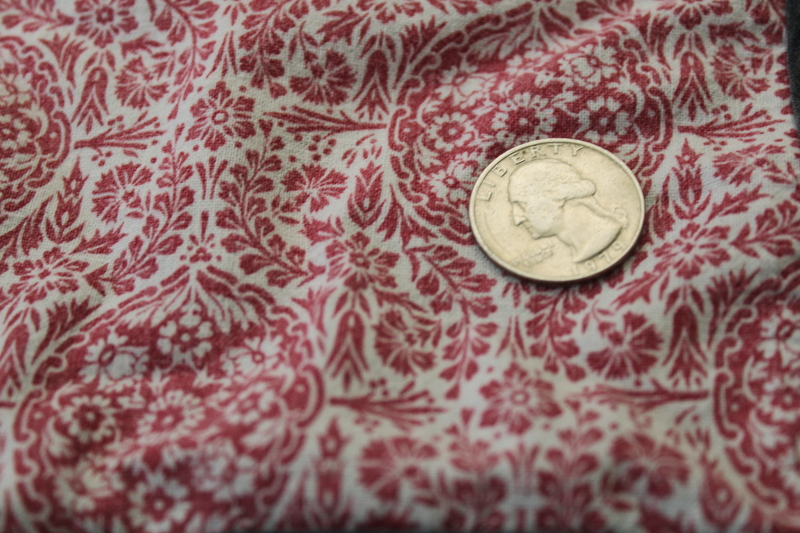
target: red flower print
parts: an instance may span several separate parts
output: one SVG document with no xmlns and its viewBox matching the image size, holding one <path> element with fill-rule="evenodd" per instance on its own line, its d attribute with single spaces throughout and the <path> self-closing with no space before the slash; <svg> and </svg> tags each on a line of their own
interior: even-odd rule
<svg viewBox="0 0 800 533">
<path fill-rule="evenodd" d="M 281 180 L 287 191 L 300 192 L 295 198 L 296 205 L 301 205 L 310 199 L 311 212 L 316 212 L 328 205 L 330 198 L 337 198 L 345 191 L 347 178 L 344 174 L 333 170 L 327 171 L 319 165 L 303 166 L 303 172 L 296 170 L 291 171 Z"/>
<path fill-rule="evenodd" d="M 731 13 L 732 9 L 729 0 L 681 0 L 683 1 L 668 4 L 660 8 L 672 10 L 674 14 L 678 16 L 678 20 L 686 29 L 691 30 L 701 23 L 703 19 L 712 13 L 718 16 Z"/>
<path fill-rule="evenodd" d="M 776 183 L 790 183 L 794 178 L 792 173 L 780 167 L 777 162 L 785 154 L 782 146 L 755 144 L 738 151 L 721 154 L 714 159 L 715 176 L 729 182 L 734 185 L 741 185 L 745 183 L 750 183 L 754 172 L 758 171 L 758 177 L 764 177 Z"/>
<path fill-rule="evenodd" d="M 200 365 L 212 347 L 213 325 L 206 317 L 197 303 L 192 302 L 185 305 L 180 316 L 167 321 L 159 328 L 159 338 L 157 342 L 158 350 L 167 358 L 175 362 L 194 363 Z"/>
<path fill-rule="evenodd" d="M 657 361 L 656 354 L 662 340 L 654 326 L 648 323 L 643 316 L 627 312 L 623 319 L 624 325 L 621 332 L 617 330 L 614 324 L 606 322 L 600 323 L 600 332 L 609 344 L 605 349 L 589 353 L 587 359 L 589 366 L 598 373 L 609 379 L 620 379 L 633 375 L 637 376 L 646 372 Z"/>
<path fill-rule="evenodd" d="M 383 362 L 404 376 L 413 375 L 418 371 L 424 371 L 433 367 L 434 357 L 431 352 L 420 349 L 419 345 L 423 343 L 426 337 L 426 331 L 409 327 L 400 312 L 393 310 L 384 314 L 376 328 L 377 337 L 375 343 L 376 351 Z"/>
<path fill-rule="evenodd" d="M 178 390 L 171 390 L 164 393 L 148 405 L 148 410 L 138 418 L 138 426 L 137 431 L 143 444 L 159 444 L 171 441 L 177 441 L 183 438 L 191 436 L 203 420 L 205 412 L 202 401 L 195 395 Z"/>
<path fill-rule="evenodd" d="M 42 79 L 32 80 L 25 75 L 40 70 L 31 64 L 22 69 L 0 47 L 0 177 L 0 196 L 4 209 L 17 209 L 25 203 L 25 196 L 33 195 L 28 191 L 46 185 L 53 176 L 53 169 L 57 168 L 67 152 L 68 127 L 50 95 L 56 93 L 54 88 L 43 84 Z"/>
<path fill-rule="evenodd" d="M 602 82 L 614 78 L 617 74 L 619 66 L 615 56 L 617 52 L 617 48 L 604 46 L 599 44 L 583 47 L 573 54 L 565 56 L 559 63 L 566 74 L 580 79 L 579 83 L 588 90 L 597 86 Z"/>
<path fill-rule="evenodd" d="M 492 445 L 488 442 L 483 440 L 471 441 L 465 435 L 457 433 L 451 433 L 456 437 L 448 448 L 452 453 L 450 462 L 454 467 L 465 472 L 480 475 L 484 474 L 495 468 L 499 461 L 499 457 L 497 453 L 492 453 Z"/>
<path fill-rule="evenodd" d="M 793 360 L 787 365 L 783 365 L 778 361 L 762 361 L 754 365 L 748 376 L 748 386 L 757 399 L 755 414 L 760 425 L 768 426 L 769 429 L 760 428 L 761 438 L 767 441 L 769 433 L 787 433 L 779 437 L 773 437 L 770 443 L 773 447 L 776 442 L 783 441 L 788 442 L 794 438 L 789 435 L 796 433 L 796 428 L 792 427 L 790 431 L 786 431 L 787 426 L 794 426 L 800 420 L 800 362 Z"/>
<path fill-rule="evenodd" d="M 205 147 L 216 151 L 226 143 L 226 138 L 231 137 L 246 139 L 255 135 L 255 129 L 251 120 L 254 107 L 254 99 L 240 96 L 235 100 L 224 82 L 220 81 L 210 90 L 208 99 L 201 99 L 190 108 L 192 115 L 196 118 L 196 122 L 188 131 L 187 139 L 203 139 Z"/>
<path fill-rule="evenodd" d="M 145 66 L 143 60 L 138 57 L 126 65 L 116 79 L 115 94 L 122 104 L 138 109 L 144 108 L 159 100 L 167 91 L 168 83 L 154 83 L 159 76 L 156 71 Z"/>
<path fill-rule="evenodd" d="M 266 84 L 270 91 L 271 96 L 276 97 L 282 96 L 286 93 L 286 89 L 280 85 L 271 81 L 284 76 L 285 70 L 280 60 L 269 57 L 267 48 L 256 45 L 256 51 L 242 57 L 240 63 L 242 71 L 252 73 L 251 85 L 258 89 L 263 89 Z"/>
<path fill-rule="evenodd" d="M 305 61 L 311 75 L 307 77 L 292 77 L 289 82 L 292 90 L 303 96 L 303 100 L 316 104 L 326 103 L 330 105 L 341 104 L 347 97 L 347 91 L 355 81 L 355 76 L 351 67 L 347 65 L 344 55 L 330 50 L 326 52 L 324 64 L 318 60 L 317 56 L 310 53 L 306 55 Z"/>
<path fill-rule="evenodd" d="M 783 361 L 789 361 L 800 358 L 800 299 L 785 305 L 777 305 L 769 316 L 760 316 L 759 348 L 765 358 L 776 358 Z"/>
<path fill-rule="evenodd" d="M 145 347 L 132 346 L 127 337 L 111 332 L 101 337 L 87 348 L 80 374 L 88 379 L 93 379 L 99 376 L 111 380 L 116 380 L 136 374 L 140 374 L 145 371 L 148 358 Z"/>
<path fill-rule="evenodd" d="M 367 236 L 359 232 L 346 242 L 335 241 L 326 247 L 326 255 L 330 262 L 329 278 L 345 278 L 344 285 L 353 290 L 362 290 L 371 285 L 376 284 L 386 288 L 396 288 L 396 282 L 390 271 L 398 261 L 399 255 L 393 252 L 384 251 L 379 248 L 367 249 L 370 241 Z"/>
<path fill-rule="evenodd" d="M 609 91 L 606 96 L 602 96 L 589 100 L 578 115 L 579 120 L 586 129 L 584 133 L 585 138 L 591 142 L 607 145 L 613 144 L 629 132 L 632 127 L 631 116 L 626 110 L 631 108 L 622 101 L 621 95 L 615 95 Z"/>
<path fill-rule="evenodd" d="M 95 46 L 104 47 L 112 42 L 116 36 L 123 32 L 128 33 L 138 27 L 138 23 L 130 12 L 135 0 L 78 0 L 74 6 L 78 15 L 78 22 L 76 30 L 77 35 L 85 35 L 89 38 L 94 40 Z"/>
<path fill-rule="evenodd" d="M 119 481 L 113 479 L 108 473 L 87 461 L 82 461 L 75 466 L 68 468 L 61 472 L 55 478 L 55 495 L 64 507 L 70 509 L 79 514 L 90 513 L 96 510 L 102 499 L 113 494 L 113 483 Z"/>
<path fill-rule="evenodd" d="M 480 480 L 470 479 L 455 479 L 447 490 L 448 498 L 457 505 L 449 509 L 442 525 L 445 531 L 469 531 L 469 515 L 476 510 L 475 514 L 480 520 L 475 522 L 473 531 L 501 531 L 504 523 L 504 516 L 496 507 L 503 502 L 507 493 L 506 483 L 499 476 L 489 476 Z"/>
<path fill-rule="evenodd" d="M 193 486 L 200 490 L 210 493 L 213 500 L 217 502 L 230 502 L 253 493 L 256 488 L 258 465 L 253 458 L 245 454 L 237 453 L 231 442 L 226 440 L 217 446 L 205 449 L 200 452 L 197 466 L 194 473 Z"/>
<path fill-rule="evenodd" d="M 757 448 L 763 453 L 778 457 L 784 455 L 793 456 L 796 452 L 798 428 L 800 424 L 800 362 L 790 354 L 776 356 L 767 352 L 763 357 L 747 367 L 744 377 L 745 389 L 748 399 L 752 401 L 748 415 L 742 418 L 742 422 L 751 428 L 751 436 Z M 740 414 L 746 414 L 742 408 L 744 402 L 739 402 Z M 790 475 L 794 476 L 796 472 L 790 471 Z"/>
<path fill-rule="evenodd" d="M 177 479 L 169 478 L 160 471 L 152 474 L 148 473 L 145 480 L 140 481 L 129 493 L 130 503 L 128 512 L 131 523 L 134 527 L 141 530 L 145 529 L 154 533 L 166 533 L 170 531 L 180 531 L 186 529 L 182 527 L 176 527 L 184 521 L 191 508 L 191 504 L 187 497 L 190 491 Z"/>
<path fill-rule="evenodd" d="M 492 128 L 497 131 L 500 139 L 505 143 L 509 143 L 522 136 L 543 136 L 552 131 L 556 122 L 556 116 L 549 109 L 552 103 L 538 95 L 532 95 L 528 93 L 519 93 L 500 104 L 491 124 Z"/>
<path fill-rule="evenodd" d="M 598 457 L 591 453 L 572 454 L 573 441 L 578 440 L 588 443 L 599 438 L 600 430 L 595 428 L 579 436 L 569 430 L 560 432 L 560 436 L 567 437 L 564 449 L 549 448 L 544 454 L 548 462 L 553 466 L 553 470 L 539 470 L 538 475 L 538 492 L 546 499 L 536 512 L 536 524 L 541 531 L 580 533 L 592 533 L 607 531 L 605 515 L 595 507 L 602 501 L 600 494 L 596 494 L 590 480 L 599 467 Z"/>
<path fill-rule="evenodd" d="M 385 24 L 395 20 L 397 15 L 402 15 L 411 17 L 422 12 L 422 7 L 419 2 L 410 0 L 386 0 L 382 1 L 370 0 L 359 0 L 358 7 L 363 10 L 373 9 L 376 18 Z"/>
<path fill-rule="evenodd" d="M 111 403 L 109 399 L 103 396 L 95 395 L 93 396 L 73 396 L 64 401 L 59 412 L 59 421 L 63 426 L 64 432 L 82 444 L 97 443 L 108 439 L 113 436 L 116 427 L 113 419 L 109 414 Z"/>
<path fill-rule="evenodd" d="M 509 432 L 516 434 L 522 434 L 532 426 L 533 420 L 540 417 L 555 417 L 561 413 L 561 409 L 552 398 L 553 385 L 538 378 L 531 377 L 517 363 L 513 363 L 503 374 L 504 378 L 502 382 L 494 380 L 480 389 L 480 393 L 489 403 L 489 408 L 482 414 L 480 426 L 493 426 L 499 423 L 508 425 Z"/>
<path fill-rule="evenodd" d="M 432 117 L 430 126 L 431 128 L 430 132 L 435 148 L 439 151 L 452 151 L 472 142 L 475 137 L 475 133 L 470 127 L 469 123 L 470 117 L 466 114 L 458 112 L 437 115 Z"/>
<path fill-rule="evenodd" d="M 13 264 L 14 273 L 19 277 L 19 282 L 11 286 L 12 293 L 18 294 L 22 292 L 27 292 L 26 300 L 31 303 L 43 299 L 48 292 L 56 290 L 63 294 L 76 291 L 79 287 L 78 282 L 74 275 L 81 272 L 88 266 L 87 262 L 71 260 L 57 247 L 45 252 L 40 260 L 26 260 Z"/>
<path fill-rule="evenodd" d="M 93 206 L 92 211 L 98 215 L 105 222 L 116 222 L 121 209 L 126 217 L 140 218 L 144 217 L 144 206 L 141 191 L 152 177 L 152 171 L 145 167 L 132 163 L 127 163 L 117 167 L 112 171 L 102 174 L 93 192 Z"/>
<path fill-rule="evenodd" d="M 672 495 L 675 485 L 685 485 L 688 480 L 690 471 L 684 460 L 683 456 L 675 450 L 665 445 L 658 445 L 648 436 L 641 434 L 637 434 L 630 437 L 618 437 L 611 446 L 611 455 L 618 463 L 631 462 L 632 466 L 628 469 L 627 474 L 631 482 L 644 476 L 647 480 L 647 492 L 658 498 L 663 498 Z"/>
<path fill-rule="evenodd" d="M 700 492 L 700 505 L 707 520 L 716 526 L 716 530 L 723 531 L 730 530 L 730 525 L 737 517 L 742 506 L 742 502 L 732 486 L 719 471 L 715 471 L 712 467 L 707 467 L 704 471 L 704 480 Z"/>
<path fill-rule="evenodd" d="M 39 151 L 35 144 L 36 138 L 42 134 L 42 126 L 46 125 L 47 117 L 43 116 L 34 109 L 26 109 L 20 106 L 23 102 L 28 104 L 27 108 L 33 103 L 30 95 L 20 95 L 16 97 L 0 98 L 0 170 L 9 172 L 10 177 L 14 177 L 13 172 L 19 172 L 19 167 L 37 156 Z"/>
<path fill-rule="evenodd" d="M 436 171 L 431 173 L 429 182 L 433 187 L 438 197 L 445 198 L 449 203 L 466 205 L 469 201 L 470 195 L 474 184 L 471 179 L 476 170 L 472 154 L 453 154 L 452 158 L 448 165 Z"/>
<path fill-rule="evenodd" d="M 422 444 L 413 439 L 406 437 L 397 437 L 390 440 L 377 440 L 372 442 L 363 449 L 360 464 L 360 483 L 376 492 L 377 497 L 385 501 L 397 501 L 399 497 L 402 483 L 406 481 L 411 485 L 419 489 L 425 489 L 430 487 L 430 482 L 424 466 L 425 461 L 435 458 L 437 454 L 433 446 Z"/>
<path fill-rule="evenodd" d="M 760 399 L 758 410 L 761 416 L 773 423 L 796 423 L 800 417 L 798 413 L 800 409 L 800 374 L 795 368 L 793 373 L 790 377 L 765 383 L 764 394 Z"/>
<path fill-rule="evenodd" d="M 765 91 L 769 86 L 769 81 L 763 77 L 758 77 L 759 71 L 763 71 L 763 66 L 765 53 L 753 53 L 749 61 L 744 61 L 740 59 L 731 45 L 721 46 L 714 56 L 713 64 L 714 70 L 714 77 L 725 93 L 740 100 L 746 100 L 757 94 Z"/>
<path fill-rule="evenodd" d="M 476 87 L 481 87 L 490 82 L 489 78 L 494 79 L 491 75 L 479 71 L 476 65 L 466 64 L 460 64 L 441 73 L 435 91 L 435 96 L 438 101 L 445 101 L 450 97 L 455 104 L 474 104 L 475 100 L 480 99 L 481 91 L 476 89 Z"/>
<path fill-rule="evenodd" d="M 679 276 L 685 279 L 690 279 L 699 274 L 701 267 L 706 263 L 717 266 L 730 259 L 729 253 L 719 245 L 728 237 L 728 228 L 716 226 L 711 228 L 701 226 L 693 221 L 680 231 L 680 237 L 654 251 L 654 256 L 668 259 Z"/>
</svg>

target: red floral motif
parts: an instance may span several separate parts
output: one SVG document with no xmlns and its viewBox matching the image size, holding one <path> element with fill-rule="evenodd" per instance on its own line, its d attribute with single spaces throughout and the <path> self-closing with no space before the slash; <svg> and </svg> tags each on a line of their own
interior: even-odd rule
<svg viewBox="0 0 800 533">
<path fill-rule="evenodd" d="M 128 337 L 114 333 L 110 333 L 87 347 L 86 352 L 80 374 L 90 379 L 100 376 L 112 380 L 116 380 L 136 374 L 140 374 L 145 370 L 147 359 L 146 351 L 144 347 L 131 346 Z"/>
<path fill-rule="evenodd" d="M 473 441 L 453 427 L 447 429 L 447 433 L 452 434 L 455 438 L 453 442 L 448 448 L 452 453 L 450 461 L 452 465 L 463 472 L 480 475 L 485 474 L 495 468 L 498 463 L 500 458 L 498 454 L 493 452 L 491 444 L 484 440 Z"/>
<path fill-rule="evenodd" d="M 627 476 L 635 480 L 643 476 L 647 481 L 647 492 L 658 498 L 664 498 L 669 496 L 680 486 L 686 485 L 689 479 L 690 471 L 682 455 L 672 448 L 664 445 L 659 445 L 651 438 L 642 434 L 637 434 L 630 437 L 620 437 L 615 440 L 611 448 L 611 455 L 620 465 L 629 462 L 634 463 L 627 471 Z"/>
<path fill-rule="evenodd" d="M 583 133 L 586 139 L 592 142 L 607 146 L 613 143 L 619 138 L 623 138 L 629 133 L 633 126 L 632 121 L 633 117 L 624 110 L 629 108 L 624 102 L 623 96 L 610 92 L 605 96 L 591 99 L 585 103 L 585 108 L 579 112 L 578 117 L 582 125 L 586 129 Z"/>
<path fill-rule="evenodd" d="M 748 367 L 745 384 L 749 397 L 755 400 L 754 410 L 755 422 L 766 427 L 761 429 L 760 434 L 762 443 L 769 448 L 789 445 L 795 430 L 794 425 L 800 422 L 800 412 L 797 408 L 800 404 L 800 367 L 797 358 L 800 353 L 800 304 L 795 300 L 790 306 L 781 306 L 771 311 L 767 316 L 762 316 L 757 332 L 758 338 L 755 344 L 757 357 Z"/>
<path fill-rule="evenodd" d="M 270 32 L 255 32 L 251 33 L 258 38 L 242 38 L 242 44 L 243 48 L 254 51 L 240 57 L 240 67 L 243 72 L 251 73 L 252 77 L 250 82 L 253 87 L 260 89 L 267 87 L 274 98 L 286 94 L 286 89 L 280 84 L 272 80 L 280 78 L 285 75 L 285 69 L 281 60 L 271 56 L 280 53 L 283 44 L 280 39 L 270 39 Z M 250 22 L 254 25 L 258 25 L 258 19 L 254 15 Z M 249 26 L 246 21 L 245 26 Z"/>
<path fill-rule="evenodd" d="M 455 0 L 0 0 L 0 515 L 6 530 L 173 532 L 184 531 L 413 529 L 467 531 L 796 531 L 800 522 L 800 299 L 800 194 L 797 167 L 800 145 L 790 110 L 782 0 L 543 0 L 539 1 Z M 475 179 L 494 157 L 523 142 L 545 136 L 596 141 L 630 166 L 648 198 L 644 235 L 628 260 L 606 275 L 577 286 L 545 287 L 502 272 L 476 248 L 467 208 Z M 597 185 L 598 202 L 610 206 L 615 192 L 604 191 L 593 156 L 561 147 L 559 153 Z M 492 199 L 507 197 L 508 173 L 495 172 Z"/>
<path fill-rule="evenodd" d="M 80 515 L 96 511 L 103 500 L 114 494 L 112 483 L 118 482 L 97 466 L 83 460 L 76 467 L 67 469 L 55 479 L 55 494 L 62 505 Z"/>
<path fill-rule="evenodd" d="M 742 507 L 742 503 L 735 490 L 719 472 L 715 472 L 712 468 L 708 468 L 705 473 L 705 478 L 701 492 L 701 508 L 709 522 L 721 528 L 728 528 L 733 522 Z"/>
<path fill-rule="evenodd" d="M 579 49 L 574 53 L 566 56 L 559 63 L 565 74 L 579 78 L 581 86 L 591 89 L 616 77 L 618 73 L 619 66 L 616 58 L 617 52 L 615 48 L 598 44 L 586 46 Z"/>
<path fill-rule="evenodd" d="M 480 148 L 475 142 L 478 137 L 478 133 L 473 122 L 475 118 L 465 109 L 435 104 L 420 110 L 420 122 L 415 121 L 412 128 L 405 132 L 408 144 L 414 147 L 417 160 L 426 173 L 440 172 L 448 167 L 469 165 Z M 423 187 L 427 186 L 427 180 L 423 180 Z M 447 174 L 452 175 L 448 170 Z"/>
<path fill-rule="evenodd" d="M 438 454 L 433 446 L 426 444 L 422 444 L 415 440 L 407 437 L 398 437 L 390 440 L 376 440 L 367 445 L 362 452 L 360 469 L 360 482 L 372 490 L 381 499 L 387 501 L 394 501 L 399 498 L 403 485 L 407 484 L 417 489 L 430 489 L 430 480 L 425 468 L 425 463 L 435 458 Z"/>
<path fill-rule="evenodd" d="M 663 9 L 670 9 L 680 22 L 686 29 L 691 30 L 702 23 L 703 19 L 711 14 L 719 16 L 731 13 L 732 9 L 729 0 L 687 0 L 678 4 L 660 7 Z"/>
<path fill-rule="evenodd" d="M 355 76 L 352 69 L 346 62 L 345 56 L 337 52 L 330 50 L 326 52 L 324 62 L 320 61 L 315 54 L 307 54 L 305 61 L 311 75 L 307 77 L 291 77 L 290 82 L 290 87 L 299 94 L 303 95 L 303 100 L 316 104 L 326 103 L 330 105 L 341 104 L 347 97 L 347 91 L 355 82 Z"/>
<path fill-rule="evenodd" d="M 411 0 L 358 0 L 358 7 L 363 10 L 372 10 L 375 14 L 376 18 L 385 24 L 394 21 L 398 15 L 412 17 L 422 12 L 422 7 L 419 2 Z"/>
<path fill-rule="evenodd" d="M 180 317 L 166 321 L 158 330 L 159 336 L 156 346 L 165 357 L 170 356 L 174 362 L 185 362 L 203 366 L 203 361 L 206 355 L 211 351 L 214 329 L 211 322 L 201 312 L 199 305 L 193 303 L 185 306 L 185 310 Z"/>
<path fill-rule="evenodd" d="M 587 357 L 587 362 L 593 370 L 609 379 L 622 379 L 632 375 L 638 376 L 647 372 L 656 362 L 658 349 L 661 345 L 662 339 L 653 325 L 649 324 L 643 316 L 628 312 L 623 316 L 623 329 L 621 333 L 612 323 L 604 322 L 600 325 L 600 332 L 611 345 L 602 350 L 590 352 Z"/>
<path fill-rule="evenodd" d="M 197 469 L 194 474 L 193 486 L 200 490 L 210 493 L 212 499 L 216 502 L 230 502 L 251 495 L 256 488 L 258 466 L 253 457 L 237 453 L 230 441 L 225 442 L 210 449 L 206 449 L 200 458 Z"/>
<path fill-rule="evenodd" d="M 254 106 L 254 99 L 243 96 L 234 99 L 231 92 L 224 82 L 219 82 L 209 91 L 207 99 L 201 99 L 191 107 L 191 112 L 196 120 L 194 124 L 188 131 L 188 139 L 203 139 L 205 147 L 215 151 L 226 144 L 228 138 L 236 137 L 246 139 L 255 135 L 255 130 L 252 120 L 252 114 Z"/>
<path fill-rule="evenodd" d="M 200 236 L 194 235 L 189 235 L 189 241 L 187 245 L 187 254 L 181 257 L 182 260 L 187 260 L 192 264 L 217 262 L 221 261 L 222 257 L 217 249 L 217 243 L 214 234 L 204 234 Z"/>
<path fill-rule="evenodd" d="M 70 132 L 66 117 L 56 105 L 63 97 L 54 77 L 42 75 L 48 67 L 38 67 L 41 53 L 34 54 L 30 49 L 21 52 L 19 41 L 0 39 L 0 176 L 0 203 L 3 207 L 0 221 L 7 212 L 20 209 L 32 199 L 32 190 L 44 186 L 53 178 L 54 171 L 65 157 L 70 138 Z"/>
<path fill-rule="evenodd" d="M 156 83 L 160 77 L 157 69 L 147 67 L 141 57 L 137 57 L 127 64 L 116 78 L 115 94 L 122 104 L 138 109 L 145 108 L 159 101 L 168 92 L 168 82 Z"/>
<path fill-rule="evenodd" d="M 475 161 L 468 158 L 464 158 L 456 157 L 447 166 L 437 171 L 431 175 L 431 181 L 441 197 L 446 198 L 448 202 L 454 205 L 466 205 L 469 201 L 470 196 L 473 184 L 470 180 L 470 176 L 474 176 L 476 169 Z"/>
<path fill-rule="evenodd" d="M 453 506 L 449 508 L 441 528 L 447 531 L 461 531 L 468 530 L 471 521 L 469 515 L 476 514 L 475 529 L 479 531 L 494 531 L 499 529 L 504 520 L 504 514 L 496 508 L 505 499 L 507 492 L 506 485 L 503 480 L 496 476 L 490 476 L 477 482 L 470 479 L 455 479 L 445 493 Z"/>
<path fill-rule="evenodd" d="M 112 171 L 102 174 L 93 192 L 93 210 L 104 222 L 116 222 L 121 212 L 125 216 L 133 218 L 143 218 L 145 214 L 145 206 L 143 202 L 148 196 L 142 197 L 143 186 L 149 182 L 153 175 L 149 168 L 133 163 L 127 163 L 117 167 Z"/>
<path fill-rule="evenodd" d="M 0 132 L 0 168 L 9 173 L 12 178 L 27 166 L 28 161 L 34 163 L 41 150 L 35 143 L 48 129 L 48 117 L 37 108 L 31 94 L 19 93 L 15 87 L 0 86 Z"/>
<path fill-rule="evenodd" d="M 516 363 L 512 364 L 504 373 L 502 382 L 494 380 L 480 389 L 481 394 L 489 403 L 489 407 L 483 414 L 480 422 L 482 426 L 493 426 L 499 424 L 507 425 L 510 432 L 516 434 L 522 434 L 532 427 L 534 421 L 541 417 L 552 418 L 558 416 L 563 411 L 553 399 L 554 388 L 552 384 L 537 377 L 532 377 Z"/>
<path fill-rule="evenodd" d="M 326 255 L 330 262 L 329 278 L 344 278 L 344 285 L 353 290 L 363 290 L 372 285 L 376 285 L 386 288 L 396 288 L 396 282 L 390 271 L 396 264 L 399 258 L 397 253 L 384 251 L 380 248 L 368 248 L 370 240 L 367 236 L 360 232 L 344 242 L 337 240 L 326 247 Z"/>
<path fill-rule="evenodd" d="M 538 471 L 538 492 L 547 500 L 536 512 L 536 526 L 543 531 L 570 531 L 589 532 L 602 531 L 607 520 L 602 511 L 596 507 L 598 502 L 588 477 L 598 470 L 599 463 L 597 455 L 579 449 L 597 442 L 603 433 L 595 427 L 585 432 L 576 433 L 573 429 L 560 432 L 559 436 L 563 442 L 563 448 L 550 448 L 545 453 L 545 458 L 553 469 Z"/>
<path fill-rule="evenodd" d="M 700 273 L 701 267 L 707 263 L 713 266 L 718 266 L 730 259 L 730 255 L 721 244 L 728 237 L 728 228 L 720 226 L 708 227 L 702 227 L 693 221 L 681 230 L 680 237 L 655 250 L 654 256 L 666 259 L 679 276 L 685 279 L 692 279 Z"/>
<path fill-rule="evenodd" d="M 337 198 L 345 191 L 347 178 L 344 174 L 331 170 L 327 171 L 319 165 L 302 166 L 304 171 L 292 170 L 281 180 L 287 191 L 300 193 L 293 199 L 298 207 L 310 199 L 310 207 L 312 212 L 316 212 L 328 205 L 331 200 Z"/>
<path fill-rule="evenodd" d="M 421 349 L 421 346 L 430 335 L 430 332 L 421 328 L 413 328 L 408 325 L 399 311 L 391 310 L 382 316 L 380 321 L 376 327 L 376 335 L 375 348 L 382 361 L 404 376 L 431 369 L 434 365 L 435 358 L 433 353 L 429 350 Z"/>
<path fill-rule="evenodd" d="M 179 480 L 168 476 L 161 472 L 150 473 L 133 487 L 129 494 L 130 505 L 128 515 L 131 525 L 137 528 L 145 528 L 156 533 L 163 533 L 180 530 L 179 525 L 183 524 L 191 508 L 191 504 L 186 500 L 190 490 Z"/>
<path fill-rule="evenodd" d="M 95 45 L 102 48 L 114 41 L 121 34 L 130 32 L 137 28 L 138 24 L 131 12 L 135 0 L 76 0 L 75 7 L 78 17 L 78 22 L 76 30 L 77 35 L 84 35 L 93 40 Z"/>
<path fill-rule="evenodd" d="M 432 131 L 431 131 L 434 147 L 439 151 L 448 152 L 462 147 L 474 140 L 475 134 L 470 130 L 468 122 L 470 117 L 463 113 L 455 112 L 452 113 L 433 116 L 431 120 Z"/>
<path fill-rule="evenodd" d="M 738 99 L 745 100 L 751 98 L 755 95 L 764 91 L 770 86 L 767 78 L 757 76 L 765 72 L 764 63 L 767 50 L 750 51 L 750 61 L 743 61 L 737 54 L 733 46 L 728 45 L 720 48 L 713 61 L 714 73 L 715 78 L 725 92 Z"/>
<path fill-rule="evenodd" d="M 189 438 L 202 422 L 205 414 L 202 400 L 195 395 L 176 389 L 165 392 L 148 405 L 147 409 L 137 420 L 137 432 L 142 444 L 156 444 Z"/>
<path fill-rule="evenodd" d="M 63 424 L 64 432 L 82 445 L 106 441 L 114 435 L 116 428 L 116 424 L 110 415 L 111 400 L 103 396 L 96 395 L 92 396 L 71 396 L 62 403 L 59 415 L 59 421 Z"/>
<path fill-rule="evenodd" d="M 791 179 L 791 173 L 779 166 L 777 162 L 784 151 L 783 147 L 770 145 L 754 144 L 735 152 L 722 154 L 715 159 L 714 163 L 717 176 L 736 186 L 751 182 L 755 173 L 777 183 L 788 183 Z"/>
<path fill-rule="evenodd" d="M 760 341 L 758 345 L 759 351 L 767 358 L 776 358 L 783 361 L 790 361 L 800 356 L 800 300 L 795 300 L 774 309 L 772 313 L 762 319 L 760 326 Z"/>
<path fill-rule="evenodd" d="M 32 260 L 28 259 L 18 262 L 13 265 L 14 272 L 20 280 L 10 288 L 11 292 L 16 294 L 25 293 L 25 300 L 31 303 L 42 299 L 51 291 L 57 291 L 62 294 L 78 291 L 79 285 L 76 275 L 84 271 L 89 264 L 84 261 L 72 260 L 57 247 L 44 252 L 40 259 Z"/>
<path fill-rule="evenodd" d="M 771 445 L 781 444 L 786 445 L 792 441 L 796 423 L 800 421 L 800 364 L 793 362 L 785 366 L 777 367 L 763 363 L 755 367 L 750 377 L 754 380 L 751 384 L 754 390 L 760 390 L 756 407 L 756 416 L 761 422 L 773 427 L 771 431 L 763 431 L 764 438 L 772 432 L 774 440 L 765 438 L 764 443 Z M 756 380 L 759 378 L 763 379 L 758 388 Z"/>
<path fill-rule="evenodd" d="M 519 93 L 500 104 L 491 124 L 493 129 L 497 131 L 503 141 L 511 143 L 517 138 L 533 137 L 540 136 L 545 137 L 553 131 L 556 121 L 555 115 L 546 111 L 552 105 L 549 100 L 540 96 L 527 93 Z"/>
</svg>

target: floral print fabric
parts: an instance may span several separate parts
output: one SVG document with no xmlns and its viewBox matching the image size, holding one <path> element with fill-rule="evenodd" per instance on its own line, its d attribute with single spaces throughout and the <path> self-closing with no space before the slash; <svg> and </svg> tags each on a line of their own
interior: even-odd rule
<svg viewBox="0 0 800 533">
<path fill-rule="evenodd" d="M 800 198 L 797 139 L 790 104 L 781 0 L 74 0 L 0 0 L 0 522 L 2 530 L 195 532 L 350 529 L 585 531 L 786 531 L 800 529 Z M 490 160 L 517 144 L 545 137 L 579 138 L 608 148 L 633 169 L 644 189 L 647 209 L 644 235 L 623 266 L 595 281 L 554 288 L 506 275 L 484 256 L 469 233 L 467 206 L 472 185 Z"/>
</svg>

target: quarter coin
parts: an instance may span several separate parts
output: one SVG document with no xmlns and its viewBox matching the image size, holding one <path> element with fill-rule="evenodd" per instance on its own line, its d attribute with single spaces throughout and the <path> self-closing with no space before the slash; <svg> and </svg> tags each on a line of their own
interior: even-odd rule
<svg viewBox="0 0 800 533">
<path fill-rule="evenodd" d="M 471 227 L 477 241 L 489 258 L 503 268 L 521 277 L 544 282 L 571 282 L 594 277 L 620 264 L 633 248 L 642 231 L 645 210 L 643 194 L 639 183 L 629 168 L 610 152 L 591 143 L 569 139 L 544 139 L 517 146 L 495 159 L 478 178 L 471 195 L 469 211 Z"/>
</svg>

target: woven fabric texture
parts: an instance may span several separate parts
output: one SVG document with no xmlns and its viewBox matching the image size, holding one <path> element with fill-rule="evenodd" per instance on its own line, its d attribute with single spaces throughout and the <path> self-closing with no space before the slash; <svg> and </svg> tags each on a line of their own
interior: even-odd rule
<svg viewBox="0 0 800 533">
<path fill-rule="evenodd" d="M 790 100 L 782 0 L 0 0 L 0 531 L 139 532 L 395 529 L 450 531 L 776 532 L 800 530 L 800 156 Z M 640 179 L 647 206 L 644 234 L 628 261 L 601 279 L 567 286 L 543 286 L 504 273 L 483 254 L 469 231 L 468 202 L 472 186 L 489 161 L 515 145 L 552 136 L 596 143 L 621 158 Z"/>
</svg>

